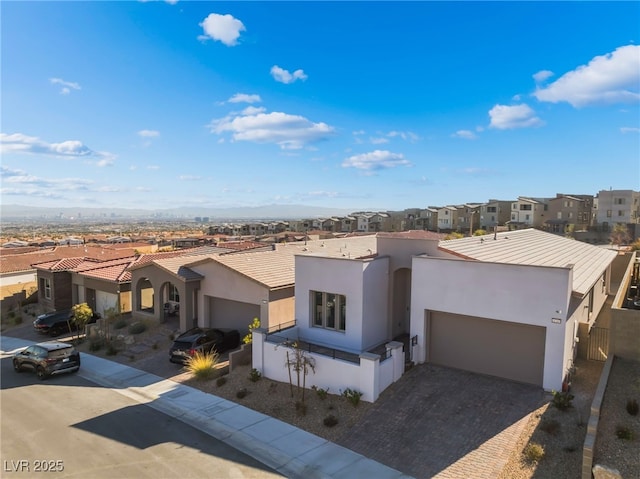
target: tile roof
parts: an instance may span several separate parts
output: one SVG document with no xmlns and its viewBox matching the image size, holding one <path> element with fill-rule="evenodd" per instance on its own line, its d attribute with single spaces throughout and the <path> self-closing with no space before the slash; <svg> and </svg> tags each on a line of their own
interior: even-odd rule
<svg viewBox="0 0 640 479">
<path fill-rule="evenodd" d="M 553 234 L 534 229 L 521 230 L 497 233 L 495 241 L 493 234 L 441 241 L 438 249 L 463 258 L 489 262 L 556 267 L 566 267 L 573 264 L 573 292 L 581 296 L 585 295 L 601 276 L 603 272 L 610 264 L 616 256 L 617 252 Z"/>
<path fill-rule="evenodd" d="M 275 288 L 293 285 L 295 281 L 295 273 L 294 268 L 296 255 L 308 255 L 339 258 L 347 258 L 356 259 L 368 257 L 377 252 L 377 241 L 375 235 L 346 238 L 318 240 L 303 242 L 276 244 L 274 250 L 222 255 L 203 258 L 193 263 L 186 263 L 186 267 L 193 267 L 206 262 L 215 261 L 229 268 L 270 288 Z"/>
<path fill-rule="evenodd" d="M 446 235 L 445 234 L 422 230 L 409 230 L 411 231 L 397 232 L 392 233 L 382 232 L 377 234 L 378 237 L 394 238 L 417 239 L 443 240 Z"/>
</svg>

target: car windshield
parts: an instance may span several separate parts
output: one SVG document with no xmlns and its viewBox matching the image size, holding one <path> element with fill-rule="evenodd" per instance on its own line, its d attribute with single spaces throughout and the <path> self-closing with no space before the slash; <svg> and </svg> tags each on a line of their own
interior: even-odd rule
<svg viewBox="0 0 640 479">
<path fill-rule="evenodd" d="M 190 349 L 192 346 L 192 342 L 182 341 L 175 341 L 173 345 L 174 348 L 177 349 Z"/>
</svg>

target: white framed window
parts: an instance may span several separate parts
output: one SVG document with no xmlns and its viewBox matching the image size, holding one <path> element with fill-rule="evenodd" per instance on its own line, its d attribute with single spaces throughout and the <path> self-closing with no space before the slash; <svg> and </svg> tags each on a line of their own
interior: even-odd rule
<svg viewBox="0 0 640 479">
<path fill-rule="evenodd" d="M 51 282 L 50 278 L 41 278 L 40 281 L 40 286 L 42 290 L 42 293 L 45 299 L 51 299 L 52 295 L 51 294 Z"/>
<path fill-rule="evenodd" d="M 344 332 L 346 329 L 346 296 L 339 294 L 315 291 L 310 292 L 312 319 L 312 326 L 315 327 Z"/>
</svg>

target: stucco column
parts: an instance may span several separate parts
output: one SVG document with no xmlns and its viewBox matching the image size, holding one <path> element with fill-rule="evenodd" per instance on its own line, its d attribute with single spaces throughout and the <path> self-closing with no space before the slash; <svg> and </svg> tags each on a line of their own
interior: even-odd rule
<svg viewBox="0 0 640 479">
<path fill-rule="evenodd" d="M 264 343 L 266 339 L 267 332 L 267 328 L 257 328 L 252 331 L 252 368 L 258 370 L 262 374 L 264 374 Z"/>
<path fill-rule="evenodd" d="M 362 399 L 368 402 L 375 402 L 379 395 L 379 368 L 380 356 L 373 353 L 365 352 L 360 354 L 360 362 L 361 378 L 360 389 L 363 394 Z"/>
<path fill-rule="evenodd" d="M 396 382 L 402 376 L 404 372 L 405 362 L 405 357 L 403 349 L 403 343 L 396 341 L 391 341 L 385 345 L 387 350 L 387 351 L 391 350 L 391 359 L 393 362 L 393 382 Z"/>
</svg>

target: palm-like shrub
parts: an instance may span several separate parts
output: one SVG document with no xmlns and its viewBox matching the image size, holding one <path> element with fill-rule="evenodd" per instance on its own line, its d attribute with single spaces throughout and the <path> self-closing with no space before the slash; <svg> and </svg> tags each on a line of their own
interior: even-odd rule
<svg viewBox="0 0 640 479">
<path fill-rule="evenodd" d="M 214 377 L 217 371 L 216 367 L 219 361 L 219 354 L 215 351 L 207 353 L 196 351 L 194 355 L 188 358 L 185 364 L 185 369 L 197 379 L 209 379 Z"/>
</svg>

